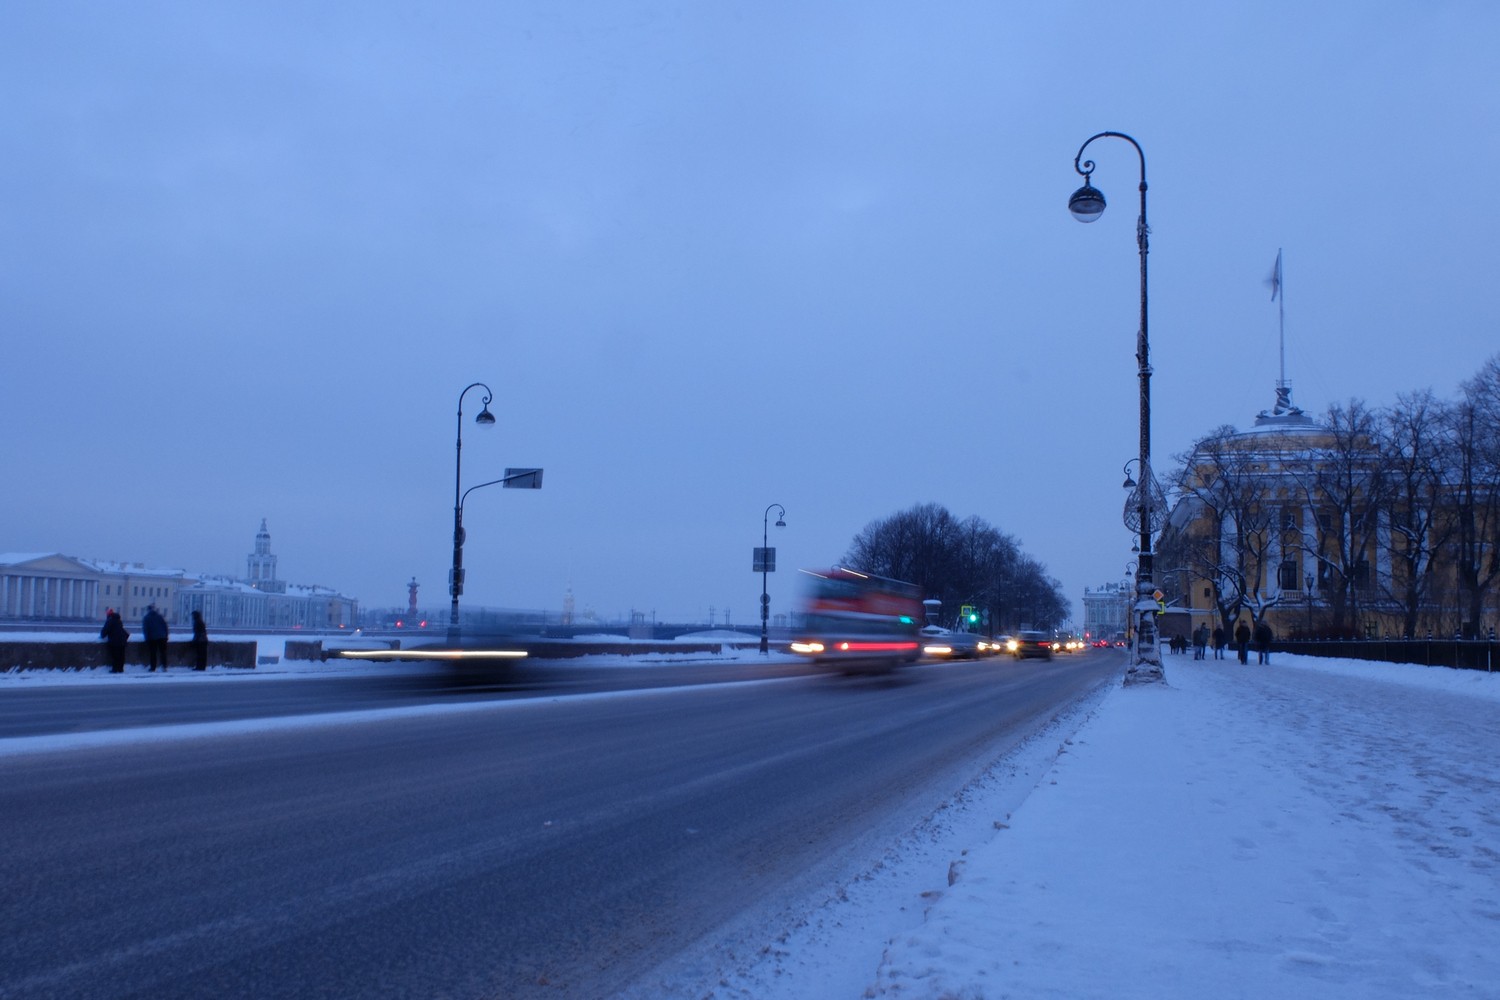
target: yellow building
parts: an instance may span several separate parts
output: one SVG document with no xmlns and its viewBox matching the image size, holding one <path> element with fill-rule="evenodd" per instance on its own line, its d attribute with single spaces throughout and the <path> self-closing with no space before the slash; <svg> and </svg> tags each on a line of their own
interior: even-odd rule
<svg viewBox="0 0 1500 1000">
<path fill-rule="evenodd" d="M 1482 602 L 1478 619 L 1458 601 L 1457 549 L 1445 539 L 1456 516 L 1452 495 L 1436 472 L 1428 481 L 1401 476 L 1401 456 L 1383 452 L 1379 415 L 1357 402 L 1333 406 L 1321 423 L 1290 404 L 1290 390 L 1279 385 L 1277 408 L 1259 414 L 1249 431 L 1225 426 L 1205 436 L 1195 446 L 1172 483 L 1176 499 L 1157 546 L 1156 579 L 1169 605 L 1188 610 L 1194 621 L 1232 630 L 1238 622 L 1267 622 L 1278 638 L 1482 634 L 1497 624 L 1494 594 Z"/>
</svg>

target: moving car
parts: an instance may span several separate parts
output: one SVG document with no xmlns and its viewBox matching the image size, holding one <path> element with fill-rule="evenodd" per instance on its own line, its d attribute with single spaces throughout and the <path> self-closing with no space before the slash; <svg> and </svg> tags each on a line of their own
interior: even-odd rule
<svg viewBox="0 0 1500 1000">
<path fill-rule="evenodd" d="M 1054 639 L 1050 634 L 1039 631 L 1023 631 L 1018 633 L 1014 641 L 1015 645 L 1012 651 L 1017 658 L 1037 658 L 1052 659 Z"/>
<path fill-rule="evenodd" d="M 922 629 L 923 655 L 943 659 L 969 659 L 976 658 L 987 651 L 987 641 L 977 634 L 929 627 Z"/>
</svg>

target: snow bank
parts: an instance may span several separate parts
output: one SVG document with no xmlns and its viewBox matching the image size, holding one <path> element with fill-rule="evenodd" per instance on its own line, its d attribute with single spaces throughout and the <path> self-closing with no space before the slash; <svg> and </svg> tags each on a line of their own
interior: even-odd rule
<svg viewBox="0 0 1500 1000">
<path fill-rule="evenodd" d="M 1500 854 L 1489 844 L 1500 821 L 1500 782 L 1492 772 L 1500 745 L 1500 678 L 1490 673 L 1281 656 L 1271 667 L 1168 661 L 1168 688 L 1114 690 L 1096 717 L 1062 748 L 1054 766 L 1002 830 L 955 861 L 953 886 L 931 886 L 928 915 L 920 928 L 891 942 L 867 996 L 929 998 L 1048 997 L 1152 1000 L 1318 996 L 1319 1000 L 1500 995 L 1500 950 L 1494 947 L 1500 914 Z"/>
</svg>

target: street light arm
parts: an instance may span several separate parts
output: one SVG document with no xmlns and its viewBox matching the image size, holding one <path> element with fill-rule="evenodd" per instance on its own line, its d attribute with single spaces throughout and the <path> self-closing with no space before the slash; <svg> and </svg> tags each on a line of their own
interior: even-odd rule
<svg viewBox="0 0 1500 1000">
<path fill-rule="evenodd" d="M 486 392 L 482 401 L 482 407 L 487 408 L 488 404 L 493 401 L 493 394 L 491 389 L 485 383 L 477 382 L 469 385 L 460 393 L 459 402 L 459 415 L 461 418 L 463 399 L 467 392 L 475 388 L 482 388 Z"/>
<path fill-rule="evenodd" d="M 456 449 L 455 504 L 455 511 L 461 506 L 460 488 L 461 484 L 461 462 L 463 401 L 468 391 L 477 388 L 484 389 L 481 414 L 475 419 L 484 423 L 493 424 L 494 418 L 489 414 L 488 405 L 493 399 L 493 392 L 485 383 L 477 382 L 469 385 L 462 390 L 458 399 L 457 422 Z M 488 415 L 488 420 L 483 419 Z"/>
<path fill-rule="evenodd" d="M 524 471 L 502 477 L 498 479 L 472 486 L 463 492 L 458 505 L 461 510 L 468 495 L 478 489 L 493 485 L 501 484 L 536 476 L 538 472 L 534 469 L 528 469 Z"/>
<path fill-rule="evenodd" d="M 1114 137 L 1121 138 L 1129 142 L 1137 151 L 1141 167 L 1141 190 L 1145 191 L 1146 177 L 1144 153 L 1138 142 L 1127 134 L 1110 131 L 1104 131 L 1096 134 L 1084 142 L 1075 157 L 1075 171 L 1088 180 L 1095 168 L 1094 161 L 1083 161 L 1082 156 L 1087 147 L 1095 140 L 1106 137 Z"/>
</svg>

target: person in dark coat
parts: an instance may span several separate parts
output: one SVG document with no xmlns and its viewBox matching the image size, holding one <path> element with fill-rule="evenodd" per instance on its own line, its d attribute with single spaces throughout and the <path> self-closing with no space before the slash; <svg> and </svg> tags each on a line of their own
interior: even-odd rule
<svg viewBox="0 0 1500 1000">
<path fill-rule="evenodd" d="M 1248 664 L 1248 648 L 1251 637 L 1251 630 L 1245 622 L 1241 621 L 1238 625 L 1234 634 L 1238 655 L 1238 659 L 1241 664 Z"/>
<path fill-rule="evenodd" d="M 1200 624 L 1193 634 L 1194 660 L 1202 660 L 1206 659 L 1206 650 L 1209 638 L 1209 631 L 1206 624 Z"/>
<path fill-rule="evenodd" d="M 147 648 L 147 655 L 151 673 L 155 671 L 159 659 L 162 671 L 167 671 L 167 647 L 169 631 L 167 622 L 155 605 L 151 603 L 142 621 L 143 639 Z"/>
<path fill-rule="evenodd" d="M 207 667 L 208 649 L 208 639 L 205 622 L 199 609 L 191 612 L 192 624 L 192 643 L 195 661 L 194 670 L 205 671 Z"/>
<path fill-rule="evenodd" d="M 1258 656 L 1258 664 L 1266 665 L 1270 664 L 1270 649 L 1273 637 L 1271 630 L 1266 622 L 1262 621 L 1254 628 L 1254 640 Z"/>
<path fill-rule="evenodd" d="M 1212 633 L 1212 642 L 1215 659 L 1224 659 L 1224 652 L 1226 645 L 1226 632 L 1222 626 L 1216 626 Z"/>
<path fill-rule="evenodd" d="M 106 620 L 99 635 L 105 641 L 112 673 L 123 673 L 129 633 L 124 627 L 120 614 L 111 607 L 107 612 Z"/>
</svg>

